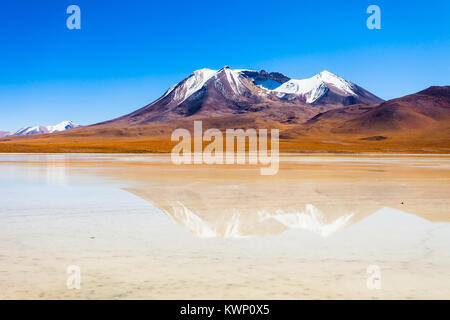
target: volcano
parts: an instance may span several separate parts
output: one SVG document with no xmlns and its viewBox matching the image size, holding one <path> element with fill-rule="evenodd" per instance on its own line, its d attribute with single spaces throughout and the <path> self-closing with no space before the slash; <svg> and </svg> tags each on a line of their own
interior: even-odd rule
<svg viewBox="0 0 450 320">
<path fill-rule="evenodd" d="M 219 70 L 203 69 L 194 71 L 190 76 L 167 90 L 163 96 L 143 108 L 122 117 L 106 122 L 111 124 L 132 125 L 141 125 L 156 122 L 166 122 L 189 117 L 211 117 L 257 113 L 266 118 L 283 123 L 300 123 L 309 119 L 317 113 L 344 106 L 361 103 L 368 104 L 381 103 L 383 100 L 355 84 L 327 71 L 323 71 L 311 78 L 299 80 L 289 78 L 279 72 L 254 71 L 243 69 L 232 69 L 226 66 Z"/>
</svg>

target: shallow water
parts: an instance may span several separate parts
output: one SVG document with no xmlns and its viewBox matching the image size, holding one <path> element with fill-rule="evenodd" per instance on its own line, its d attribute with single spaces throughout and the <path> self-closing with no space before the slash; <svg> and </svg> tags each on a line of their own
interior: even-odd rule
<svg viewBox="0 0 450 320">
<path fill-rule="evenodd" d="M 283 155 L 277 176 L 260 176 L 258 166 L 173 166 L 168 155 L 38 155 L 0 154 L 0 299 L 58 299 L 85 298 L 100 299 L 279 299 L 358 299 L 362 298 L 443 299 L 450 297 L 450 157 L 430 155 Z M 67 268 L 70 264 L 81 268 L 81 290 L 70 290 L 66 288 Z M 380 289 L 368 289 L 368 266 L 377 266 L 380 271 L 375 280 Z"/>
</svg>

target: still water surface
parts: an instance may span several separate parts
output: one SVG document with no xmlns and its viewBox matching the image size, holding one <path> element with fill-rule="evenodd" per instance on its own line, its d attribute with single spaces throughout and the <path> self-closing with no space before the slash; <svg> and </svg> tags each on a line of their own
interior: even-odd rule
<svg viewBox="0 0 450 320">
<path fill-rule="evenodd" d="M 374 155 L 354 156 L 319 155 L 282 156 L 278 176 L 259 176 L 259 169 L 247 166 L 173 166 L 168 155 L 46 155 L 4 154 L 0 157 L 0 299 L 73 299 L 317 299 L 450 298 L 450 157 L 426 155 Z M 68 290 L 66 269 L 70 264 L 81 267 L 81 290 Z M 367 289 L 368 266 L 378 266 L 380 273 L 376 280 L 381 289 Z"/>
</svg>

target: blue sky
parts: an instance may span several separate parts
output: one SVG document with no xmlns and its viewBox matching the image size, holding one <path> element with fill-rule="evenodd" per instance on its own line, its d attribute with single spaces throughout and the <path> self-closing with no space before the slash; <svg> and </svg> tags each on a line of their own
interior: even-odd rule
<svg viewBox="0 0 450 320">
<path fill-rule="evenodd" d="M 234 68 L 262 69 L 281 72 L 293 78 L 309 77 L 325 69 L 356 83 L 386 100 L 418 91 L 432 85 L 450 85 L 450 1 L 442 0 L 413 1 L 409 0 L 371 1 L 267 1 L 263 0 L 191 1 L 84 0 L 58 1 L 3 0 L 0 11 L 0 130 L 13 130 L 26 125 L 55 124 L 63 120 L 71 120 L 84 125 L 110 119 L 132 111 L 156 99 L 170 86 L 186 77 L 194 70 L 205 67 L 216 68 L 228 65 Z M 66 7 L 76 3 L 81 9 L 81 30 L 69 30 L 66 26 Z M 369 30 L 366 26 L 366 7 L 376 3 L 381 9 L 381 30 Z"/>
</svg>

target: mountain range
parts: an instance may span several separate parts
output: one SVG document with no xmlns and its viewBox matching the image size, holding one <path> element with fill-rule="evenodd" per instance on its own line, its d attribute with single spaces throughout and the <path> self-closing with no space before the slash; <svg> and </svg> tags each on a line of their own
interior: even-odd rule
<svg viewBox="0 0 450 320">
<path fill-rule="evenodd" d="M 70 121 L 64 121 L 56 125 L 42 126 L 30 126 L 24 127 L 12 133 L 10 132 L 0 131 L 0 137 L 13 136 L 27 135 L 38 134 L 43 134 L 60 132 L 79 127 L 79 125 Z"/>
<path fill-rule="evenodd" d="M 323 71 L 308 79 L 292 79 L 278 72 L 255 71 L 244 69 L 232 69 L 226 66 L 219 70 L 203 69 L 195 71 L 185 79 L 169 88 L 160 98 L 133 112 L 112 120 L 55 133 L 0 138 L 0 152 L 169 152 L 175 143 L 170 140 L 171 132 L 177 128 L 192 129 L 193 120 L 203 120 L 203 128 L 217 128 L 223 130 L 230 128 L 278 128 L 280 132 L 280 147 L 282 151 L 297 152 L 391 152 L 450 153 L 450 86 L 437 86 L 403 97 L 385 101 L 356 84 L 328 71 Z"/>
</svg>

